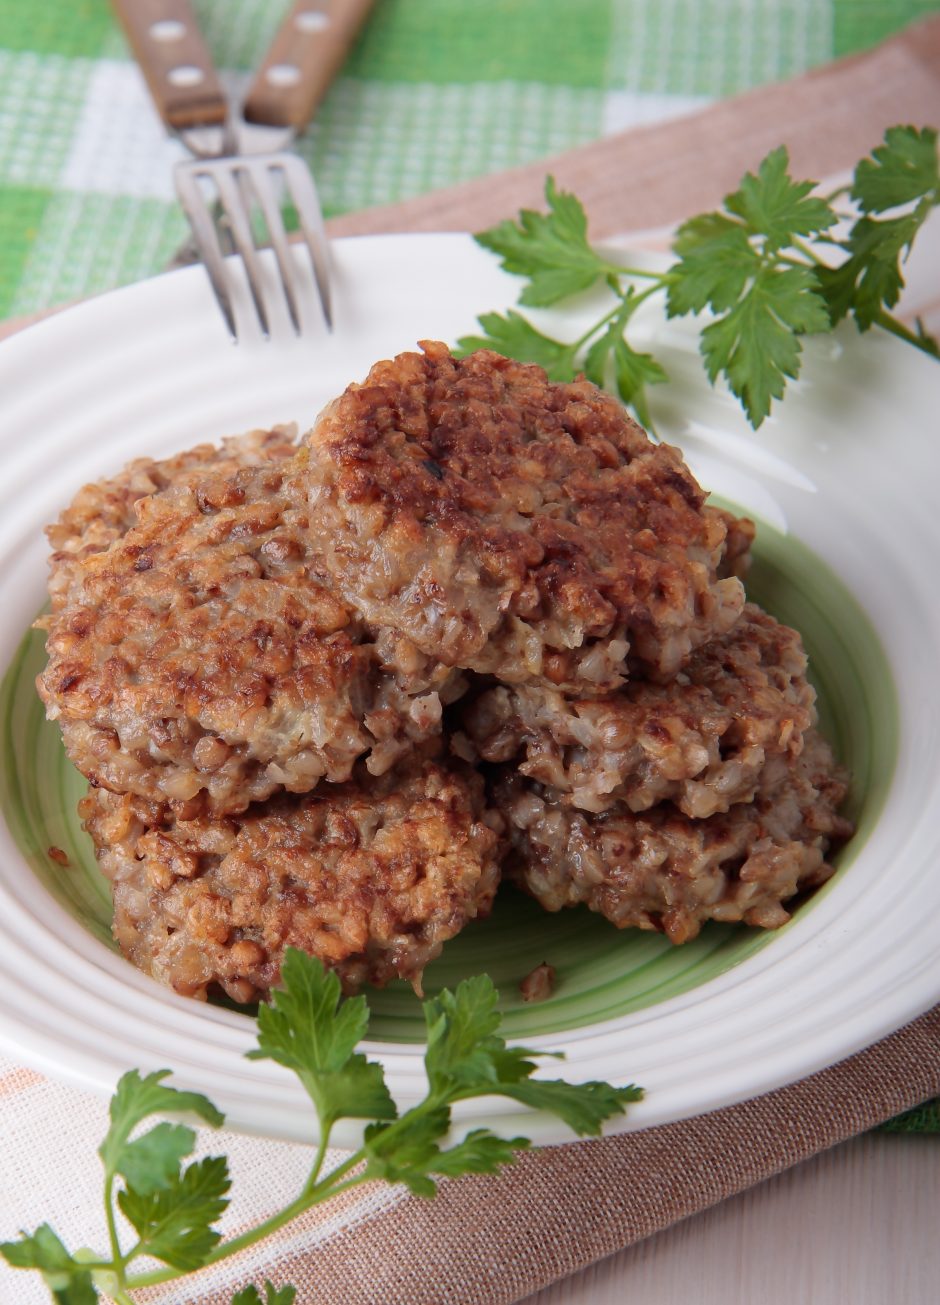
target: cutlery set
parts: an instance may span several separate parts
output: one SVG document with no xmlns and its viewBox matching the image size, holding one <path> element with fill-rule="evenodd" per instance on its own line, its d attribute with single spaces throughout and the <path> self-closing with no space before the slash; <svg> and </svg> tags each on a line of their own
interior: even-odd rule
<svg viewBox="0 0 940 1305">
<path fill-rule="evenodd" d="M 112 0 L 163 123 L 192 155 L 173 169 L 176 192 L 191 229 L 195 255 L 203 262 L 228 330 L 235 340 L 239 333 L 233 290 L 233 262 L 241 261 L 262 335 L 272 336 L 272 295 L 282 294 L 293 330 L 299 335 L 304 329 L 301 307 L 303 286 L 312 281 L 324 320 L 331 328 L 330 259 L 320 203 L 309 167 L 288 147 L 308 124 L 344 60 L 374 0 L 295 0 L 240 103 L 226 93 L 188 0 Z M 283 214 L 284 202 L 296 213 L 303 250 L 289 238 Z M 273 282 L 260 252 L 265 245 L 272 247 L 276 272 Z"/>
</svg>

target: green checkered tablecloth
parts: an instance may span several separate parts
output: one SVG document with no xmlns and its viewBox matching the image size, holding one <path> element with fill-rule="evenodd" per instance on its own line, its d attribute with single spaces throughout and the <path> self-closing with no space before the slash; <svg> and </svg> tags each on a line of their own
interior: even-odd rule
<svg viewBox="0 0 940 1305">
<path fill-rule="evenodd" d="M 378 0 L 373 16 L 300 148 L 314 169 L 328 215 L 387 203 L 553 153 L 635 124 L 667 118 L 713 99 L 791 75 L 869 45 L 940 6 L 940 0 Z M 0 0 L 0 317 L 23 313 L 147 276 L 163 267 L 185 234 L 170 185 L 171 164 L 183 151 L 162 130 L 106 0 Z M 200 19 L 217 64 L 242 83 L 272 34 L 288 0 L 195 0 Z"/>
</svg>

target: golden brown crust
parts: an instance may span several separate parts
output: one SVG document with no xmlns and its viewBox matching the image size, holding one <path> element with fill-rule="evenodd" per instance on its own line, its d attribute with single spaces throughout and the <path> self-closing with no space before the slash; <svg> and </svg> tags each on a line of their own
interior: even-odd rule
<svg viewBox="0 0 940 1305">
<path fill-rule="evenodd" d="M 183 994 L 203 998 L 216 986 L 241 1003 L 265 997 L 278 980 L 285 947 L 296 946 L 316 956 L 339 975 L 346 992 L 404 977 L 419 989 L 423 969 L 470 919 L 487 914 L 499 881 L 500 820 L 485 809 L 480 777 L 429 763 L 377 779 L 360 772 L 356 780 L 299 797 L 281 795 L 238 816 L 216 819 L 175 820 L 168 806 L 104 792 L 91 793 L 79 807 L 114 895 L 116 939 L 133 963 Z"/>
<path fill-rule="evenodd" d="M 774 929 L 791 918 L 784 904 L 800 891 L 818 886 L 833 873 L 824 856 L 831 845 L 850 836 L 853 827 L 836 812 L 847 790 L 847 774 L 834 763 L 830 750 L 814 731 L 808 732 L 800 757 L 774 757 L 764 769 L 756 799 L 702 820 L 691 819 L 666 802 L 638 815 L 621 806 L 597 816 L 558 803 L 556 794 L 509 771 L 495 786 L 494 797 L 511 830 L 514 857 L 506 870 L 549 911 L 584 903 L 619 926 L 663 931 L 673 944 L 695 938 L 705 920 L 742 923 Z"/>
<path fill-rule="evenodd" d="M 756 535 L 756 525 L 750 518 L 736 516 L 722 508 L 709 504 L 705 510 L 718 516 L 724 525 L 726 532 L 722 556 L 718 566 L 718 574 L 721 578 L 732 576 L 744 580 L 751 565 L 751 551 Z"/>
<path fill-rule="evenodd" d="M 440 732 L 441 698 L 460 691 L 448 670 L 411 682 L 384 672 L 373 640 L 351 608 L 318 578 L 308 547 L 306 502 L 292 493 L 284 464 L 249 467 L 230 478 L 211 478 L 169 489 L 137 503 L 138 523 L 105 550 L 84 556 L 71 576 L 68 602 L 48 618 L 48 666 L 37 682 L 49 717 L 60 721 L 69 757 L 94 784 L 156 800 L 174 800 L 180 812 L 236 812 L 282 788 L 304 793 L 322 779 L 345 781 L 358 757 L 366 755 L 377 774 L 413 748 L 436 743 Z"/>
<path fill-rule="evenodd" d="M 103 551 L 137 523 L 136 503 L 143 498 L 175 486 L 194 486 L 208 477 L 229 477 L 246 467 L 285 461 L 296 453 L 296 427 L 276 427 L 222 440 L 220 447 L 206 443 L 164 459 L 136 458 L 115 475 L 84 486 L 46 533 L 53 550 L 50 560 L 49 590 L 54 611 L 65 603 L 71 583 L 80 576 L 80 561 L 94 553 Z"/>
<path fill-rule="evenodd" d="M 798 634 L 749 603 L 730 633 L 696 650 L 674 682 L 666 686 L 633 679 L 609 697 L 567 701 L 560 693 L 535 686 L 497 687 L 484 693 L 460 713 L 473 752 L 457 745 L 461 755 L 501 764 L 514 759 L 521 774 L 557 789 L 560 802 L 599 812 L 621 803 L 638 812 L 664 800 L 673 800 L 685 815 L 704 818 L 754 796 L 766 759 L 775 755 L 794 756 L 801 750 L 803 734 L 815 720 L 814 693 L 806 678 L 806 657 Z"/>
<path fill-rule="evenodd" d="M 327 566 L 342 591 L 370 622 L 387 626 L 446 663 L 494 675 L 508 682 L 546 682 L 576 693 L 613 687 L 623 678 L 628 644 L 633 662 L 664 678 L 672 677 L 692 648 L 731 627 L 744 601 L 738 580 L 716 578 L 727 529 L 721 514 L 703 510 L 704 495 L 674 448 L 652 444 L 616 401 L 586 381 L 553 385 L 541 369 L 482 350 L 458 361 L 442 344 L 423 343 L 423 350 L 376 364 L 363 384 L 352 386 L 322 414 L 309 438 L 311 507 Z"/>
</svg>

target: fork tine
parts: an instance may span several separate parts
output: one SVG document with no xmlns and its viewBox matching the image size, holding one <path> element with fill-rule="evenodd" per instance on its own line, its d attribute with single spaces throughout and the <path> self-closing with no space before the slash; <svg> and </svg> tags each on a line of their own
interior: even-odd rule
<svg viewBox="0 0 940 1305">
<path fill-rule="evenodd" d="M 282 285 L 291 321 L 297 336 L 303 332 L 295 293 L 297 270 L 289 245 L 279 205 L 272 189 L 272 170 L 267 161 L 249 160 L 245 169 L 264 217 L 268 232 L 280 272 Z"/>
<path fill-rule="evenodd" d="M 244 264 L 252 298 L 264 337 L 270 338 L 270 328 L 267 311 L 263 296 L 263 283 L 261 266 L 251 229 L 250 214 L 237 180 L 237 173 L 243 165 L 241 159 L 236 163 L 223 162 L 221 166 L 217 164 L 211 174 L 216 183 L 222 208 L 229 225 L 236 249 Z"/>
<path fill-rule="evenodd" d="M 297 155 L 284 154 L 272 159 L 271 166 L 279 168 L 283 173 L 288 195 L 298 214 L 303 235 L 312 260 L 314 275 L 326 324 L 331 331 L 333 327 L 329 270 L 329 246 L 324 225 L 321 207 L 311 172 L 304 161 Z"/>
<path fill-rule="evenodd" d="M 237 341 L 237 330 L 224 259 L 217 233 L 198 179 L 205 172 L 201 165 L 192 163 L 180 163 L 175 167 L 174 174 L 177 195 L 190 226 L 198 253 L 205 267 L 212 287 L 232 339 Z"/>
</svg>

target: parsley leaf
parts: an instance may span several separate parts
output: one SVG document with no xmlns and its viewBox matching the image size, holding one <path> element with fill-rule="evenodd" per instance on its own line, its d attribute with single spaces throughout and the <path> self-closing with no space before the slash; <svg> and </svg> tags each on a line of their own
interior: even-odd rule
<svg viewBox="0 0 940 1305">
<path fill-rule="evenodd" d="M 511 309 L 503 316 L 497 313 L 484 314 L 478 319 L 486 335 L 462 337 L 457 343 L 457 351 L 460 357 L 481 348 L 489 349 L 504 356 L 540 365 L 552 381 L 565 382 L 573 380 L 576 374 L 577 345 L 568 345 L 541 334 L 520 314 Z"/>
<path fill-rule="evenodd" d="M 472 1131 L 460 1142 L 441 1152 L 435 1163 L 434 1172 L 442 1176 L 458 1176 L 469 1173 L 492 1173 L 513 1161 L 515 1152 L 529 1149 L 530 1143 L 526 1138 L 517 1138 L 507 1141 L 496 1136 L 487 1129 L 477 1129 Z"/>
<path fill-rule="evenodd" d="M 137 1070 L 122 1075 L 110 1105 L 110 1126 L 99 1151 L 107 1174 L 124 1173 L 123 1165 L 127 1156 L 137 1181 L 145 1181 L 144 1170 L 149 1171 L 152 1181 L 172 1166 L 172 1154 L 185 1155 L 191 1150 L 195 1134 L 187 1128 L 154 1130 L 149 1142 L 143 1138 L 129 1145 L 128 1140 L 135 1127 L 145 1119 L 155 1114 L 192 1114 L 214 1127 L 220 1127 L 225 1118 L 204 1095 L 165 1086 L 162 1081 L 170 1075 L 168 1070 L 156 1071 L 142 1078 Z M 189 1147 L 180 1151 L 184 1134 L 190 1139 Z"/>
<path fill-rule="evenodd" d="M 645 394 L 645 386 L 667 383 L 668 377 L 663 367 L 651 354 L 638 352 L 632 348 L 622 334 L 613 343 L 614 369 L 618 393 L 625 404 L 633 408 L 643 426 L 650 428 L 652 424 Z"/>
<path fill-rule="evenodd" d="M 782 398 L 787 377 L 796 377 L 799 372 L 801 349 L 799 336 L 804 333 L 828 330 L 829 318 L 812 271 L 808 269 L 769 267 L 759 272 L 746 292 L 729 312 L 706 327 L 701 336 L 701 348 L 710 381 L 724 373 L 734 394 L 741 400 L 753 427 L 758 428 L 769 413 L 772 399 Z"/>
<path fill-rule="evenodd" d="M 570 345 L 543 334 L 513 310 L 480 316 L 486 335 L 466 336 L 458 342 L 463 354 L 484 346 L 520 361 L 541 364 L 552 381 L 571 381 L 581 369 L 594 384 L 615 390 L 646 427 L 651 426 L 646 387 L 669 380 L 659 359 L 632 346 L 626 332 L 635 307 L 654 292 L 665 292 L 667 317 L 709 312 L 716 318 L 701 330 L 700 349 L 711 381 L 723 373 L 755 429 L 760 426 L 802 364 L 801 335 L 828 331 L 849 314 L 863 332 L 875 324 L 940 359 L 940 346 L 918 322 L 912 330 L 890 315 L 903 287 L 902 264 L 922 224 L 940 199 L 937 129 L 897 125 L 856 169 L 851 193 L 862 211 L 844 241 L 830 233 L 841 216 L 827 199 L 814 193 L 816 182 L 791 177 L 787 147 L 774 149 L 724 198 L 722 210 L 698 215 L 681 224 L 672 246 L 677 260 L 664 272 L 615 264 L 588 244 L 586 214 L 576 196 L 558 192 L 551 177 L 546 181 L 547 215 L 527 211 L 476 236 L 482 246 L 500 255 L 504 270 L 529 278 L 519 302 L 545 307 L 603 280 L 618 303 Z M 834 266 L 822 257 L 818 247 L 844 250 L 843 262 Z M 887 219 L 874 216 L 904 208 Z"/>
<path fill-rule="evenodd" d="M 379 1067 L 355 1049 L 367 1030 L 368 1014 L 362 997 L 341 1001 L 339 979 L 306 953 L 287 948 L 282 969 L 282 986 L 258 1015 L 259 1046 L 250 1056 L 270 1058 L 294 1070 L 314 1101 L 321 1121 L 320 1144 L 301 1192 L 281 1211 L 224 1243 L 213 1225 L 227 1207 L 230 1182 L 225 1157 L 210 1157 L 180 1168 L 195 1139 L 187 1126 L 162 1122 L 131 1142 L 132 1131 L 150 1114 L 189 1111 L 216 1126 L 223 1117 L 204 1097 L 164 1087 L 165 1070 L 142 1077 L 135 1071 L 122 1077 L 111 1103 L 111 1124 L 100 1151 L 106 1170 L 105 1195 L 111 1258 L 84 1249 L 72 1257 L 48 1224 L 0 1248 L 11 1265 L 42 1271 L 60 1305 L 94 1305 L 100 1290 L 111 1298 L 129 1301 L 134 1291 L 163 1283 L 239 1252 L 317 1204 L 350 1187 L 376 1180 L 403 1183 L 418 1196 L 433 1197 L 439 1178 L 498 1171 L 530 1144 L 526 1138 L 502 1139 L 483 1127 L 447 1146 L 455 1102 L 497 1093 L 558 1116 L 579 1134 L 599 1133 L 602 1123 L 642 1096 L 639 1088 L 533 1080 L 537 1051 L 509 1046 L 501 1035 L 496 989 L 486 975 L 471 979 L 423 1004 L 429 1037 L 425 1061 L 429 1092 L 399 1118 Z M 370 1119 L 360 1149 L 321 1176 L 330 1125 L 341 1117 Z M 296 1289 L 264 1283 L 264 1298 L 253 1283 L 235 1294 L 231 1305 L 293 1305 Z M 127 1185 L 117 1192 L 117 1205 L 140 1240 L 125 1251 L 120 1245 L 113 1201 L 114 1175 L 122 1174 Z M 162 1262 L 160 1267 L 127 1272 L 143 1256 Z"/>
<path fill-rule="evenodd" d="M 425 1004 L 428 1043 L 425 1064 L 433 1096 L 455 1101 L 486 1095 L 502 1095 L 557 1115 L 578 1135 L 598 1134 L 604 1121 L 624 1111 L 624 1106 L 642 1095 L 636 1087 L 617 1088 L 597 1082 L 573 1086 L 559 1080 L 529 1080 L 537 1067 L 532 1057 L 542 1054 L 528 1048 L 507 1046 L 505 1039 L 498 1035 L 499 1017 L 496 1009 L 498 993 L 487 975 L 463 981 L 453 994 L 446 990 Z"/>
<path fill-rule="evenodd" d="M 42 1223 L 32 1235 L 23 1233 L 19 1241 L 0 1243 L 0 1252 L 12 1267 L 40 1270 L 57 1305 L 92 1305 L 99 1299 L 90 1271 L 69 1253 L 57 1235 L 47 1223 Z"/>
<path fill-rule="evenodd" d="M 751 424 L 757 429 L 770 412 L 772 400 L 782 398 L 787 378 L 799 375 L 801 356 L 800 334 L 831 330 L 831 319 L 812 267 L 795 266 L 783 252 L 801 238 L 820 234 L 836 223 L 837 217 L 826 201 L 811 196 L 814 181 L 795 182 L 789 175 L 788 151 L 782 146 L 765 157 L 756 174 L 746 173 L 739 188 L 724 199 L 725 213 L 707 213 L 691 220 L 679 228 L 673 248 L 680 259 L 667 276 L 667 315 L 674 316 L 711 310 L 718 317 L 702 331 L 700 346 L 710 381 L 723 372 L 734 394 L 741 400 Z"/>
<path fill-rule="evenodd" d="M 193 1151 L 196 1139 L 194 1131 L 186 1126 L 161 1123 L 138 1139 L 127 1144 L 120 1155 L 117 1170 L 139 1193 L 146 1194 L 169 1186 L 179 1173 L 182 1160 Z"/>
<path fill-rule="evenodd" d="M 585 353 L 584 372 L 588 379 L 601 388 L 605 388 L 611 359 L 617 391 L 625 404 L 633 408 L 642 424 L 649 429 L 652 425 L 645 392 L 646 385 L 665 383 L 668 379 L 665 369 L 651 354 L 638 352 L 627 342 L 624 333 L 626 318 L 632 308 L 632 295 L 628 294 L 623 311 L 613 319 Z"/>
<path fill-rule="evenodd" d="M 816 184 L 812 181 L 795 182 L 789 175 L 789 155 L 784 145 L 769 153 L 760 164 L 757 175 L 746 173 L 738 190 L 727 196 L 724 202 L 726 210 L 741 219 L 749 235 L 761 237 L 764 253 L 774 252 L 792 244 L 794 237 L 809 236 L 820 233 L 836 223 L 838 217 L 824 199 L 809 197 Z"/>
<path fill-rule="evenodd" d="M 897 302 L 904 285 L 901 263 L 930 207 L 922 203 L 914 214 L 877 221 L 864 216 L 856 222 L 843 246 L 849 253 L 849 258 L 838 267 L 817 269 L 817 276 L 833 322 L 837 322 L 851 312 L 860 330 L 867 330 L 878 321 L 883 309 L 891 309 Z"/>
<path fill-rule="evenodd" d="M 940 184 L 940 168 L 938 164 L 938 132 L 931 128 L 917 129 L 911 126 L 895 126 L 886 131 L 883 144 L 873 150 L 871 158 L 862 160 L 856 168 L 851 193 L 865 214 L 878 213 L 913 202 L 932 194 L 936 203 Z"/>
<path fill-rule="evenodd" d="M 920 329 L 916 336 L 898 329 L 899 324 L 889 317 L 889 311 L 897 303 L 904 285 L 902 265 L 920 229 L 940 200 L 940 165 L 937 148 L 937 132 L 931 129 L 919 131 L 912 127 L 897 127 L 887 130 L 884 143 L 856 167 L 851 193 L 864 211 L 840 245 L 848 256 L 840 266 L 818 268 L 817 275 L 833 324 L 851 314 L 862 332 L 877 324 L 893 330 L 928 353 L 938 356 L 938 343 Z M 875 218 L 869 215 L 909 206 L 908 211 L 889 218 Z"/>
<path fill-rule="evenodd" d="M 450 1128 L 450 1110 L 445 1106 L 426 1107 L 421 1105 L 408 1112 L 392 1124 L 374 1124 L 367 1129 L 364 1148 L 367 1158 L 366 1177 L 404 1183 L 417 1196 L 432 1197 L 437 1187 L 431 1175 L 454 1177 L 470 1173 L 491 1173 L 512 1162 L 515 1151 L 529 1147 L 527 1139 L 503 1140 L 486 1129 L 473 1130 L 463 1141 L 443 1150 L 436 1144 Z"/>
<path fill-rule="evenodd" d="M 583 206 L 573 194 L 557 191 L 553 177 L 548 176 L 545 186 L 545 195 L 549 210 L 547 214 L 522 209 L 517 222 L 507 220 L 475 237 L 478 243 L 501 257 L 503 269 L 510 273 L 527 277 L 530 282 L 521 292 L 520 303 L 530 306 L 549 306 L 561 299 L 588 288 L 611 271 L 610 266 L 587 242 L 587 220 Z"/>
<path fill-rule="evenodd" d="M 672 269 L 667 288 L 667 313 L 669 317 L 701 312 L 709 306 L 716 312 L 727 311 L 736 303 L 749 281 L 761 267 L 760 256 L 750 243 L 747 232 L 741 224 L 719 213 L 709 213 L 693 219 L 680 226 L 672 248 L 681 258 Z"/>
<path fill-rule="evenodd" d="M 221 1239 L 220 1233 L 211 1226 L 228 1205 L 226 1195 L 230 1187 L 226 1157 L 208 1157 L 191 1165 L 163 1188 L 145 1194 L 130 1186 L 118 1193 L 118 1205 L 140 1237 L 142 1252 L 181 1270 L 192 1270 L 203 1266 L 209 1254 Z"/>
<path fill-rule="evenodd" d="M 362 996 L 341 1002 L 340 980 L 317 960 L 295 948 L 287 948 L 282 967 L 282 987 L 274 991 L 271 1006 L 261 1006 L 258 1015 L 258 1048 L 247 1053 L 250 1059 L 269 1058 L 296 1072 L 316 1107 L 322 1130 L 326 1135 L 338 1118 L 393 1119 L 398 1114 L 384 1081 L 382 1066 L 353 1051 L 368 1027 L 368 1008 Z"/>
<path fill-rule="evenodd" d="M 561 1080 L 537 1080 L 533 1079 L 509 1084 L 501 1084 L 492 1090 L 532 1108 L 548 1112 L 562 1119 L 573 1132 L 580 1136 L 600 1135 L 604 1121 L 624 1113 L 625 1106 L 643 1099 L 643 1091 L 635 1085 L 616 1087 L 604 1082 L 592 1081 L 574 1084 Z"/>
<path fill-rule="evenodd" d="M 263 1300 L 256 1287 L 251 1284 L 237 1293 L 232 1299 L 231 1305 L 293 1305 L 296 1295 L 296 1288 L 288 1285 L 280 1289 L 275 1288 L 270 1281 L 266 1280 L 264 1285 L 265 1291 L 265 1296 Z"/>
<path fill-rule="evenodd" d="M 445 1135 L 450 1125 L 450 1111 L 446 1106 L 440 1105 L 433 1108 L 417 1109 L 408 1112 L 393 1124 L 375 1123 L 366 1128 L 364 1145 L 369 1177 L 395 1183 L 404 1183 L 416 1196 L 432 1197 L 437 1186 L 428 1175 L 441 1152 L 436 1140 Z"/>
</svg>

